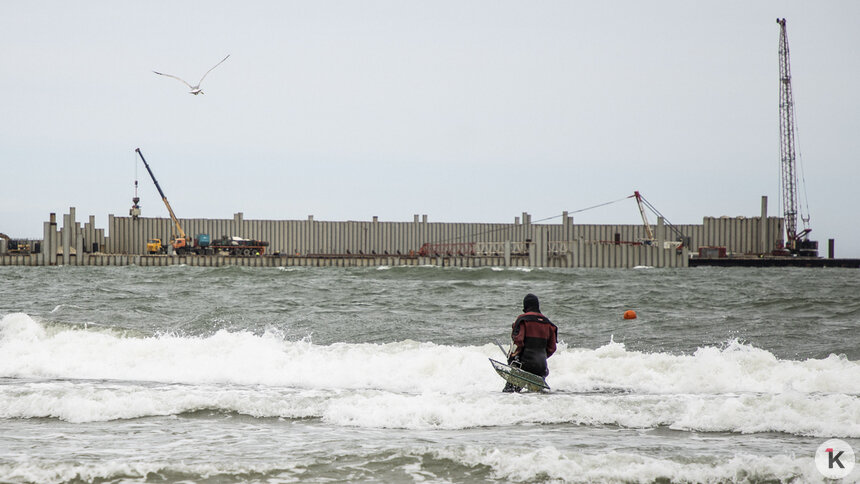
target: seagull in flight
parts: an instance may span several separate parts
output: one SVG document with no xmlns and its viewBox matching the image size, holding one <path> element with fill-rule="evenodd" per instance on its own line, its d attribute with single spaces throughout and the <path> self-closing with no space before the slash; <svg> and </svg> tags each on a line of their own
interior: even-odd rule
<svg viewBox="0 0 860 484">
<path fill-rule="evenodd" d="M 200 94 L 204 94 L 200 86 L 202 82 L 208 74 L 226 60 L 230 55 L 228 54 L 227 56 L 206 72 L 197 84 L 193 86 L 184 80 L 174 75 L 153 71 L 156 74 L 173 78 L 178 80 L 187 85 L 191 89 L 190 94 L 196 95 Z"/>
</svg>

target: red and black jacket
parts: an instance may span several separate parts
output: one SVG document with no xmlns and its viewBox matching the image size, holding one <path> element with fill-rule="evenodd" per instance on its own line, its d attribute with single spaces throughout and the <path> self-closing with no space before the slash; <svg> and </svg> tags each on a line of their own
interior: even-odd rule
<svg viewBox="0 0 860 484">
<path fill-rule="evenodd" d="M 517 317 L 512 327 L 512 339 L 516 348 L 514 355 L 518 356 L 524 370 L 542 377 L 548 375 L 547 359 L 555 352 L 557 343 L 557 326 L 539 312 L 527 312 Z"/>
</svg>

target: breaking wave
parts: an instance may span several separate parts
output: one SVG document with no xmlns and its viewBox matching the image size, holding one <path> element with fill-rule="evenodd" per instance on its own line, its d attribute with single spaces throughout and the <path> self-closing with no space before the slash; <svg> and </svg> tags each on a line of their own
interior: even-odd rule
<svg viewBox="0 0 860 484">
<path fill-rule="evenodd" d="M 502 383 L 486 360 L 501 355 L 496 345 L 452 346 L 413 342 L 316 345 L 309 340 L 289 341 L 275 331 L 260 335 L 222 330 L 208 337 L 150 336 L 123 334 L 106 328 L 43 324 L 21 312 L 0 318 L 0 418 L 55 418 L 71 422 L 87 422 L 182 414 L 206 409 L 261 418 L 320 419 L 331 424 L 364 428 L 455 429 L 522 424 L 574 424 L 742 433 L 779 432 L 803 436 L 859 438 L 860 430 L 860 363 L 835 354 L 823 359 L 782 360 L 767 351 L 734 341 L 722 347 L 703 347 L 688 355 L 628 351 L 623 344 L 611 341 L 595 350 L 561 346 L 550 362 L 550 394 L 501 394 Z"/>
</svg>

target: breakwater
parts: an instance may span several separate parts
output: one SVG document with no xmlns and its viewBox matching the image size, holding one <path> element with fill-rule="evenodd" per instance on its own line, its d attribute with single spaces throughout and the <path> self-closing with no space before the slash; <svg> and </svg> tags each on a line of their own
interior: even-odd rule
<svg viewBox="0 0 860 484">
<path fill-rule="evenodd" d="M 500 255 L 439 255 L 433 256 L 405 255 L 337 255 L 333 254 L 289 255 L 269 255 L 244 257 L 216 255 L 143 255 L 92 253 L 74 253 L 66 257 L 59 256 L 56 265 L 87 266 L 122 266 L 133 265 L 147 267 L 179 265 L 208 267 L 231 266 L 260 267 L 287 267 L 298 266 L 331 267 L 415 266 L 428 265 L 447 267 L 554 267 L 563 268 L 576 267 L 631 268 L 640 266 L 663 267 L 688 267 L 689 255 L 686 249 L 679 250 L 643 245 L 621 245 L 576 241 L 567 246 L 555 243 L 556 253 L 545 255 L 539 265 L 534 262 L 538 254 L 514 255 L 509 250 Z M 42 266 L 44 258 L 41 254 L 13 255 L 8 254 L 0 256 L 0 266 Z"/>
<path fill-rule="evenodd" d="M 765 254 L 777 246 L 783 230 L 782 218 L 767 216 L 767 198 L 762 196 L 761 215 L 757 217 L 704 217 L 702 224 L 670 225 L 661 217 L 653 227 L 653 238 L 649 240 L 644 225 L 576 224 L 567 211 L 561 214 L 557 223 L 532 223 L 532 216 L 526 212 L 514 218 L 513 223 L 461 223 L 429 222 L 427 215 L 415 215 L 412 222 L 363 221 L 316 221 L 311 215 L 305 220 L 247 220 L 241 212 L 228 219 L 178 219 L 184 230 L 192 238 L 199 234 L 208 234 L 212 237 L 231 236 L 268 241 L 266 255 L 251 258 L 221 255 L 148 255 L 145 244 L 151 239 L 170 240 L 175 229 L 169 218 L 128 217 L 109 215 L 107 229 L 96 227 L 94 215 L 84 225 L 77 221 L 76 211 L 72 206 L 59 225 L 55 213 L 43 225 L 43 237 L 35 254 L 12 254 L 0 252 L 0 265 L 127 265 L 156 266 L 181 264 L 199 266 L 318 266 L 429 265 L 475 267 L 497 266 L 508 267 L 688 267 L 691 255 L 701 247 L 721 246 L 730 254 Z M 677 240 L 683 240 L 683 247 L 678 247 Z"/>
</svg>

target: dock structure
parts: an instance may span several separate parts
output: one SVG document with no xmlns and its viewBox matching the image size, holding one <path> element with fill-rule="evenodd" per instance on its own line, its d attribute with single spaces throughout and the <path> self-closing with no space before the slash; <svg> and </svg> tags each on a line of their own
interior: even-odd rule
<svg viewBox="0 0 860 484">
<path fill-rule="evenodd" d="M 82 226 L 73 207 L 62 218 L 62 226 L 58 226 L 55 213 L 44 224 L 40 249 L 30 254 L 0 253 L 0 265 L 47 266 L 53 265 L 92 266 L 119 265 L 157 266 L 178 265 L 214 267 L 227 265 L 259 267 L 307 266 L 361 267 L 370 266 L 427 265 L 466 267 L 488 267 L 631 268 L 639 266 L 664 267 L 686 267 L 703 264 L 701 260 L 691 263 L 691 254 L 697 254 L 700 247 L 721 247 L 727 254 L 761 255 L 775 247 L 783 232 L 782 218 L 766 216 L 766 197 L 762 197 L 761 217 L 704 217 L 702 224 L 676 225 L 670 229 L 662 218 L 658 218 L 653 240 L 647 240 L 643 225 L 577 225 L 567 211 L 562 214 L 558 223 L 532 223 L 532 216 L 524 212 L 511 223 L 459 223 L 429 222 L 427 215 L 415 215 L 412 222 L 386 222 L 374 217 L 369 221 L 316 221 L 312 215 L 304 220 L 248 220 L 239 212 L 230 219 L 179 219 L 189 236 L 208 233 L 211 237 L 232 236 L 269 241 L 265 255 L 245 257 L 222 255 L 151 255 L 146 252 L 146 242 L 155 237 L 165 242 L 171 239 L 172 221 L 168 218 L 129 217 L 109 215 L 107 230 L 96 227 L 94 215 Z M 678 248 L 676 233 L 684 234 L 685 244 Z"/>
</svg>

